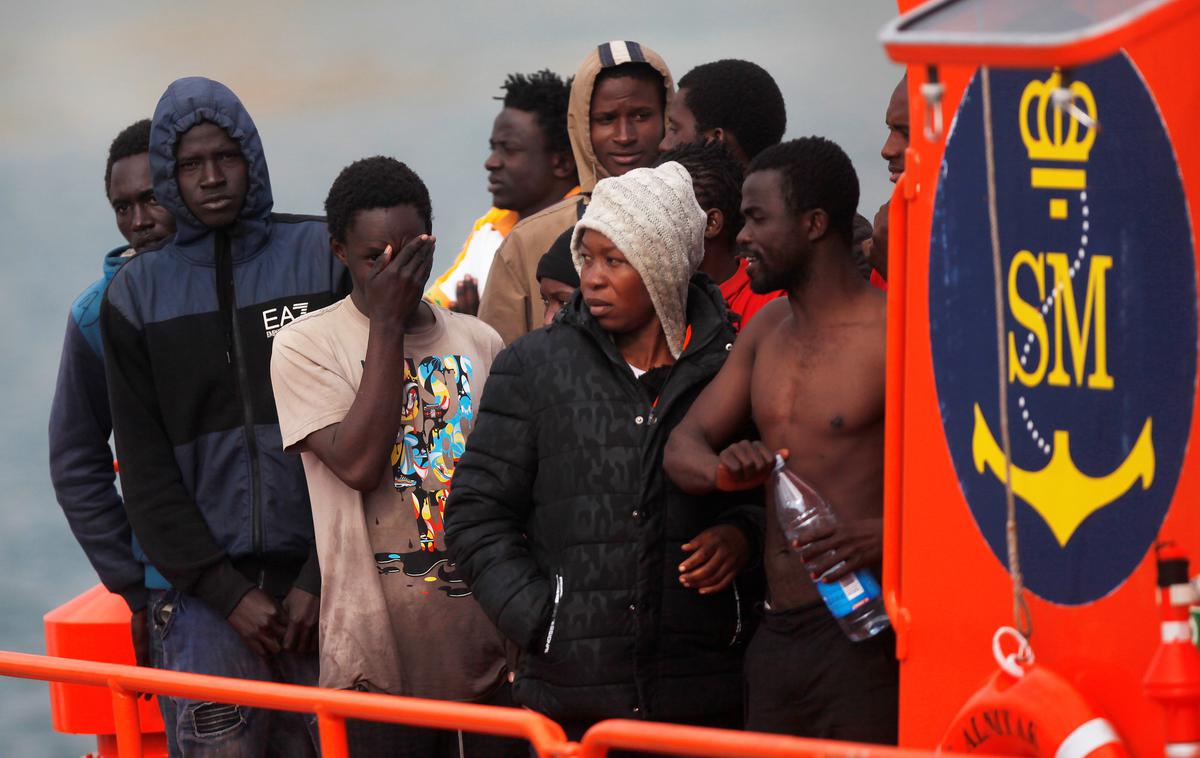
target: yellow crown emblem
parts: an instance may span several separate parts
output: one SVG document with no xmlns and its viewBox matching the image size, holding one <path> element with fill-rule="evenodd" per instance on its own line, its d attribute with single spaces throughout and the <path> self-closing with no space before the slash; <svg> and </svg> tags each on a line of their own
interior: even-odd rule
<svg viewBox="0 0 1200 758">
<path fill-rule="evenodd" d="M 1061 74 L 1056 70 L 1046 81 L 1034 80 L 1025 87 L 1020 103 L 1020 133 L 1031 160 L 1044 160 L 1086 162 L 1096 136 L 1095 127 L 1086 127 L 1080 135 L 1080 121 L 1063 112 L 1055 103 L 1055 92 L 1061 89 Z M 1089 87 L 1081 81 L 1073 81 L 1067 90 L 1094 124 L 1097 117 L 1095 99 Z M 1035 117 L 1036 138 L 1031 130 L 1031 117 Z M 1036 110 L 1030 108 L 1036 98 Z"/>
</svg>

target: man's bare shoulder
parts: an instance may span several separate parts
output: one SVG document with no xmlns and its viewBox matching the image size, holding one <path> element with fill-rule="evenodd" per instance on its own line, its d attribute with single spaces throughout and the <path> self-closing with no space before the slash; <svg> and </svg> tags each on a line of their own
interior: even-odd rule
<svg viewBox="0 0 1200 758">
<path fill-rule="evenodd" d="M 787 322 L 792 318 L 792 313 L 789 299 L 785 297 L 779 297 L 772 300 L 756 312 L 750 322 L 739 334 L 737 342 L 751 348 L 773 335 Z"/>
<path fill-rule="evenodd" d="M 887 313 L 887 298 L 885 293 L 869 285 L 855 299 L 853 307 L 856 318 L 868 334 L 871 341 L 876 342 L 881 350 L 886 346 Z"/>
<path fill-rule="evenodd" d="M 871 321 L 878 324 L 886 325 L 887 311 L 887 293 L 873 286 L 868 286 L 862 291 L 857 299 L 864 315 Z"/>
</svg>

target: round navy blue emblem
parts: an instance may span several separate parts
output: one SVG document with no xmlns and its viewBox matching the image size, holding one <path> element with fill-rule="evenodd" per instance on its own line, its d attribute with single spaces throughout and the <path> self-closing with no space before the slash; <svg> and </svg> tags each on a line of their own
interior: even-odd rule
<svg viewBox="0 0 1200 758">
<path fill-rule="evenodd" d="M 1196 271 L 1188 212 L 1174 153 L 1152 96 L 1130 61 L 1122 55 L 1074 71 L 1070 83 L 1051 71 L 991 71 L 991 88 L 1001 266 L 1004 368 L 997 351 L 993 262 L 988 213 L 981 82 L 978 73 L 970 84 L 950 130 L 935 200 L 929 275 L 930 333 L 940 413 L 958 481 L 980 531 L 997 558 L 1006 565 L 1005 457 L 1000 422 L 1000 371 L 1007 400 L 1021 565 L 1027 587 L 1043 599 L 1062 604 L 1086 604 L 1112 593 L 1131 573 L 1154 542 L 1173 497 L 1188 440 L 1196 378 L 1197 336 Z M 1070 89 L 1079 117 L 1066 116 L 1054 104 L 1053 91 L 1064 86 Z"/>
</svg>

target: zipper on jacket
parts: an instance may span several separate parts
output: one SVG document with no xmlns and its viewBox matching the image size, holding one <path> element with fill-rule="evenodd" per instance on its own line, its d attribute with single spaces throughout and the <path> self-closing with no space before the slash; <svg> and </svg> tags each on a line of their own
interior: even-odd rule
<svg viewBox="0 0 1200 758">
<path fill-rule="evenodd" d="M 741 635 L 743 628 L 741 606 L 740 595 L 737 584 L 735 579 L 732 584 L 735 608 L 735 628 L 733 636 L 729 644 L 730 647 L 734 646 L 738 641 Z"/>
<path fill-rule="evenodd" d="M 263 544 L 261 505 L 261 476 L 255 432 L 253 405 L 249 393 L 249 380 L 240 326 L 238 322 L 230 239 L 225 231 L 217 231 L 216 236 L 218 301 L 225 321 L 227 350 L 227 361 L 231 357 L 228 351 L 232 350 L 232 363 L 235 369 L 237 392 L 242 405 L 243 421 L 243 433 L 249 458 L 252 494 L 252 535 L 253 549 L 256 556 L 262 556 Z M 260 570 L 257 583 L 261 589 L 264 579 L 264 572 Z"/>
<path fill-rule="evenodd" d="M 556 585 L 551 618 L 544 647 L 543 654 L 548 654 L 551 648 L 552 639 L 554 635 L 559 608 L 563 592 L 563 578 L 561 574 L 555 574 Z"/>
</svg>

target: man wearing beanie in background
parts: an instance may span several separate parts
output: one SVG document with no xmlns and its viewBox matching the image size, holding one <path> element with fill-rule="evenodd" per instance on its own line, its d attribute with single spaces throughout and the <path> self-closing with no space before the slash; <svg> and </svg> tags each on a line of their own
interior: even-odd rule
<svg viewBox="0 0 1200 758">
<path fill-rule="evenodd" d="M 575 267 L 571 252 L 570 245 L 574 230 L 573 226 L 559 237 L 539 262 L 536 274 L 542 301 L 545 310 L 542 326 L 548 326 L 554 318 L 568 303 L 580 284 L 578 272 Z"/>
<path fill-rule="evenodd" d="M 567 128 L 579 178 L 581 194 L 567 198 L 520 221 L 508 235 L 494 257 L 478 312 L 479 317 L 493 327 L 507 344 L 541 324 L 544 316 L 535 272 L 542 256 L 561 233 L 573 227 L 583 214 L 589 195 L 600 178 L 619 176 L 654 163 L 664 131 L 664 112 L 675 88 L 671 73 L 663 59 L 650 48 L 631 41 L 611 41 L 598 46 L 586 57 L 573 78 L 567 116 Z"/>
<path fill-rule="evenodd" d="M 690 499 L 662 474 L 661 457 L 668 434 L 724 362 L 734 336 L 720 292 L 706 277 L 693 278 L 702 257 L 706 217 L 696 201 L 689 174 L 676 162 L 600 181 L 570 243 L 582 286 L 553 323 L 518 340 L 497 357 L 483 397 L 477 424 L 457 470 L 445 515 L 448 549 L 484 611 L 523 650 L 514 685 L 514 700 L 561 723 L 573 739 L 598 720 L 620 717 L 737 728 L 742 724 L 741 665 L 746 594 L 737 588 L 744 569 L 760 548 L 764 511 L 742 492 Z"/>
</svg>

